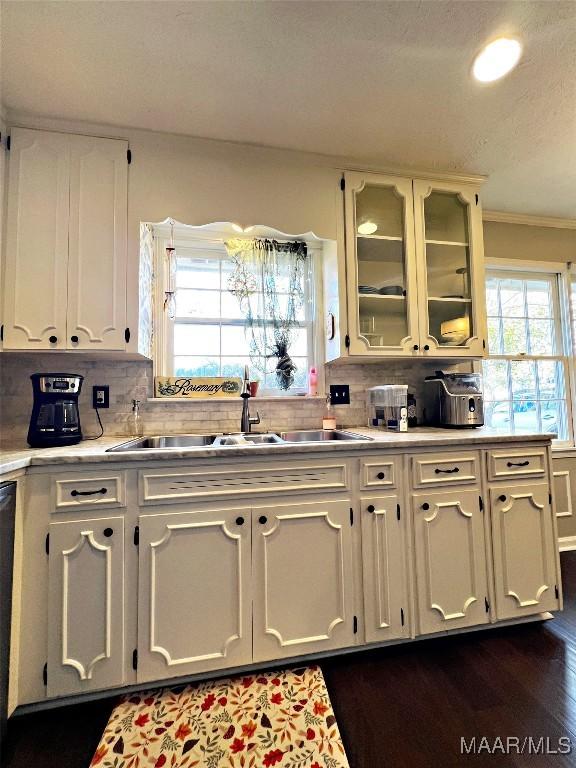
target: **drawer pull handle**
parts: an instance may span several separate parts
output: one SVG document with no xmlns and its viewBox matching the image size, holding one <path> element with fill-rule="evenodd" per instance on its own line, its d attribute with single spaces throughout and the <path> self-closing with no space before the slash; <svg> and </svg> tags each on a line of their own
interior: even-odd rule
<svg viewBox="0 0 576 768">
<path fill-rule="evenodd" d="M 506 495 L 503 494 L 499 496 L 499 500 L 502 502 L 505 502 L 507 499 Z"/>
<path fill-rule="evenodd" d="M 75 489 L 71 491 L 71 497 L 82 496 L 89 496 L 97 494 L 101 494 L 103 495 L 107 493 L 107 488 L 96 489 L 98 490 L 86 491 L 79 491 Z"/>
<path fill-rule="evenodd" d="M 370 505 L 367 507 L 367 511 L 370 513 L 372 513 L 376 510 L 375 509 L 374 505 Z"/>
<path fill-rule="evenodd" d="M 263 515 L 259 517 L 259 522 L 261 525 L 265 525 L 267 522 L 267 517 Z"/>
<path fill-rule="evenodd" d="M 440 473 L 449 474 L 458 473 L 459 471 L 459 467 L 455 467 L 451 469 L 444 469 L 436 468 L 435 471 L 436 474 L 442 474 Z"/>
<path fill-rule="evenodd" d="M 242 517 L 237 517 L 235 522 L 236 522 L 237 525 L 240 526 L 244 524 L 244 518 Z"/>
<path fill-rule="evenodd" d="M 528 460 L 524 460 L 526 461 L 516 462 L 507 461 L 507 466 L 508 468 L 517 467 L 524 467 L 529 465 L 530 461 Z"/>
<path fill-rule="evenodd" d="M 113 529 L 109 527 L 106 527 L 103 532 L 105 537 L 111 537 L 113 534 Z"/>
<path fill-rule="evenodd" d="M 430 507 L 429 503 L 423 503 L 422 505 L 422 509 L 426 511 L 427 511 L 431 508 Z"/>
<path fill-rule="evenodd" d="M 382 480 L 385 478 L 385 473 L 381 471 L 377 473 L 377 479 Z"/>
</svg>

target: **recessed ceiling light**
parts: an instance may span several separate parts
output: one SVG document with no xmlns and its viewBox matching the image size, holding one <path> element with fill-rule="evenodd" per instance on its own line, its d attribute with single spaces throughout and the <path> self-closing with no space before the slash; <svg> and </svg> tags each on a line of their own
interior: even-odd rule
<svg viewBox="0 0 576 768">
<path fill-rule="evenodd" d="M 370 221 L 366 221 L 358 226 L 358 233 L 362 235 L 370 235 L 375 233 L 378 228 L 377 224 Z"/>
<path fill-rule="evenodd" d="M 499 38 L 485 46 L 475 59 L 473 66 L 473 74 L 476 79 L 481 82 L 492 82 L 501 78 L 513 69 L 519 61 L 522 51 L 522 47 L 519 41 L 511 38 Z"/>
</svg>

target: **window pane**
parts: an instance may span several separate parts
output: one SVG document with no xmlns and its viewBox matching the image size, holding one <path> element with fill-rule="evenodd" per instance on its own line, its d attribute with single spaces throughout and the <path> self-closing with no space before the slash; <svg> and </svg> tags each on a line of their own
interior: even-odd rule
<svg viewBox="0 0 576 768">
<path fill-rule="evenodd" d="M 206 376 L 208 377 L 220 375 L 219 360 L 218 358 L 188 356 L 188 357 L 175 356 L 174 361 L 174 376 Z"/>
<path fill-rule="evenodd" d="M 507 401 L 499 402 L 486 402 L 485 407 L 485 422 L 487 426 L 498 431 L 510 433 L 512 429 L 511 403 Z"/>
<path fill-rule="evenodd" d="M 221 317 L 224 319 L 244 319 L 244 315 L 241 309 L 240 304 L 237 298 L 227 290 L 223 290 L 221 296 Z"/>
<path fill-rule="evenodd" d="M 237 376 L 242 377 L 244 374 L 244 370 L 246 365 L 249 367 L 251 378 L 261 378 L 257 371 L 251 364 L 250 357 L 246 356 L 247 357 L 222 357 L 222 376 Z"/>
<path fill-rule="evenodd" d="M 178 257 L 176 263 L 177 267 L 176 280 L 177 288 L 216 289 L 220 289 L 220 264 L 218 259 L 193 259 Z"/>
<path fill-rule="evenodd" d="M 511 361 L 510 366 L 513 399 L 529 400 L 533 400 L 537 398 L 536 374 L 536 363 L 533 361 Z"/>
<path fill-rule="evenodd" d="M 293 360 L 297 367 L 294 373 L 294 382 L 291 389 L 303 389 L 307 388 L 308 372 L 307 358 L 294 357 Z M 279 381 L 274 370 L 266 374 L 264 388 L 280 391 Z"/>
<path fill-rule="evenodd" d="M 497 401 L 509 399 L 509 385 L 508 381 L 509 371 L 509 362 L 501 360 L 487 360 L 483 362 L 484 386 L 484 391 L 485 399 L 489 401 Z"/>
<path fill-rule="evenodd" d="M 549 318 L 553 316 L 553 306 L 551 294 L 551 285 L 549 281 L 539 280 L 529 280 L 526 285 L 527 287 L 527 298 L 528 316 L 531 317 Z"/>
<path fill-rule="evenodd" d="M 212 291 L 183 289 L 176 292 L 176 313 L 177 317 L 220 318 L 220 291 Z"/>
<path fill-rule="evenodd" d="M 503 354 L 516 354 L 528 351 L 528 347 L 526 333 L 526 321 L 523 319 L 510 319 L 504 318 L 502 322 L 502 346 Z"/>
<path fill-rule="evenodd" d="M 538 361 L 537 366 L 539 385 L 540 397 L 544 399 L 564 399 L 565 395 L 564 373 L 562 364 L 556 361 Z"/>
<path fill-rule="evenodd" d="M 486 296 L 487 312 L 488 316 L 495 316 L 499 314 L 498 297 L 498 281 L 492 278 L 488 278 L 486 284 Z"/>
<path fill-rule="evenodd" d="M 516 434 L 525 433 L 537 433 L 541 431 L 539 422 L 537 405 L 535 401 L 513 401 L 512 406 L 512 411 L 514 426 L 514 431 Z"/>
<path fill-rule="evenodd" d="M 243 356 L 250 356 L 250 333 L 247 334 L 243 326 L 222 326 L 221 337 L 222 348 L 221 346 L 222 355 Z"/>
<path fill-rule="evenodd" d="M 567 439 L 568 434 L 567 429 L 567 412 L 566 403 L 563 399 L 556 401 L 543 401 L 541 404 L 541 431 L 547 433 L 556 433 L 559 439 Z"/>
<path fill-rule="evenodd" d="M 488 347 L 491 354 L 503 354 L 502 337 L 500 333 L 500 320 L 497 318 L 489 318 L 487 322 L 488 324 Z"/>
<path fill-rule="evenodd" d="M 174 356 L 207 355 L 218 357 L 220 353 L 220 326 L 214 325 L 175 324 L 174 329 Z"/>
<path fill-rule="evenodd" d="M 556 354 L 556 337 L 553 320 L 529 319 L 529 325 L 530 347 L 529 352 L 533 355 L 552 355 Z"/>
<path fill-rule="evenodd" d="M 519 279 L 509 279 L 501 279 L 500 286 L 501 309 L 503 317 L 521 317 L 525 316 L 524 305 L 523 281 Z"/>
</svg>

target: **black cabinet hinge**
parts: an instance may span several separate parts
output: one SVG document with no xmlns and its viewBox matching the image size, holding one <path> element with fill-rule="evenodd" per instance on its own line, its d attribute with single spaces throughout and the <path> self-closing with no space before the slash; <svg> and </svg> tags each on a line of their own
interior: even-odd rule
<svg viewBox="0 0 576 768">
<path fill-rule="evenodd" d="M 45 663 L 43 667 L 43 674 L 42 672 L 43 682 L 44 686 L 47 686 L 48 675 L 47 668 L 47 663 Z"/>
<path fill-rule="evenodd" d="M 340 188 L 343 192 L 345 189 L 345 179 L 343 176 L 340 181 Z"/>
<path fill-rule="evenodd" d="M 45 543 L 45 549 L 46 555 L 49 555 L 50 547 L 50 534 L 48 533 L 46 534 Z"/>
<path fill-rule="evenodd" d="M 557 600 L 559 597 L 559 590 L 557 585 L 555 585 L 555 596 Z"/>
<path fill-rule="evenodd" d="M 481 512 L 484 511 L 484 504 L 482 496 L 479 496 L 479 508 Z"/>
<path fill-rule="evenodd" d="M 475 194 L 475 200 L 477 206 L 479 202 L 479 195 L 477 194 Z"/>
<path fill-rule="evenodd" d="M 129 328 L 126 328 L 124 335 L 126 344 L 127 343 L 129 343 L 131 335 L 130 330 Z"/>
<path fill-rule="evenodd" d="M 397 520 L 400 521 L 401 515 L 401 511 L 400 504 L 397 504 L 396 509 Z"/>
<path fill-rule="evenodd" d="M 548 496 L 549 500 L 549 504 L 552 504 L 552 495 L 550 492 Z"/>
<path fill-rule="evenodd" d="M 138 666 L 138 650 L 134 648 L 132 656 L 132 666 L 133 670 L 137 670 Z"/>
<path fill-rule="evenodd" d="M 358 630 L 358 620 L 356 615 L 354 615 L 353 620 L 353 633 L 356 634 Z"/>
<path fill-rule="evenodd" d="M 488 600 L 486 596 L 485 599 L 485 610 L 487 614 L 489 611 L 490 605 Z"/>
<path fill-rule="evenodd" d="M 133 538 L 133 542 L 135 546 L 139 546 L 139 536 L 140 532 L 139 530 L 139 526 L 135 526 Z"/>
<path fill-rule="evenodd" d="M 3 323 L 0 327 L 0 341 L 3 341 L 4 337 L 4 327 Z"/>
<path fill-rule="evenodd" d="M 354 522 L 354 513 L 353 508 L 350 508 L 350 525 L 353 526 Z"/>
<path fill-rule="evenodd" d="M 127 152 L 127 163 L 130 164 L 131 164 L 132 158 L 132 153 L 130 149 L 128 149 Z"/>
<path fill-rule="evenodd" d="M 350 347 L 350 337 L 347 333 L 345 336 L 345 347 L 348 348 Z"/>
<path fill-rule="evenodd" d="M 9 150 L 10 150 L 11 146 L 11 137 L 12 136 L 8 135 L 6 141 L 6 149 Z"/>
<path fill-rule="evenodd" d="M 404 612 L 403 608 L 400 609 L 401 624 L 403 627 L 405 622 L 404 617 Z"/>
</svg>

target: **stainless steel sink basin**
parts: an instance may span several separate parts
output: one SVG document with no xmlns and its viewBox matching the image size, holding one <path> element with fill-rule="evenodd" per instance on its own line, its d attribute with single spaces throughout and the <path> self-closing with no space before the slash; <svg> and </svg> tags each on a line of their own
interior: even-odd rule
<svg viewBox="0 0 576 768">
<path fill-rule="evenodd" d="M 292 431 L 279 433 L 282 440 L 286 442 L 315 442 L 338 441 L 370 441 L 372 438 L 340 430 L 305 430 L 301 431 Z"/>
<path fill-rule="evenodd" d="M 239 434 L 224 435 L 217 437 L 214 442 L 214 446 L 235 446 L 266 444 L 276 444 L 284 442 L 279 435 L 275 433 L 237 433 Z"/>
<path fill-rule="evenodd" d="M 121 452 L 139 450 L 154 450 L 170 448 L 183 448 L 209 446 L 213 444 L 218 437 L 217 435 L 172 435 L 168 436 L 158 436 L 137 438 L 126 442 L 113 448 L 107 449 L 107 452 Z"/>
</svg>

